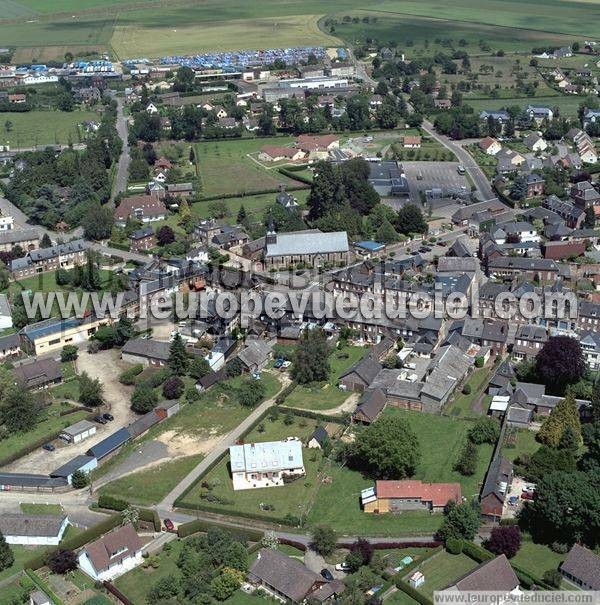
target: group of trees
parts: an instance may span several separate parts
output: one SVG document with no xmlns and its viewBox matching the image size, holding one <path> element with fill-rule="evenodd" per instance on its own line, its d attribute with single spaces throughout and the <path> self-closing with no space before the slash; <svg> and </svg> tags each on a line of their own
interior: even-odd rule
<svg viewBox="0 0 600 605">
<path fill-rule="evenodd" d="M 224 601 L 234 594 L 244 580 L 248 567 L 248 555 L 246 542 L 240 537 L 220 528 L 210 527 L 206 534 L 190 537 L 183 542 L 183 547 L 176 561 L 176 572 L 159 579 L 150 588 L 148 595 L 148 603 L 208 603 L 213 600 Z"/>
<path fill-rule="evenodd" d="M 103 228 L 109 235 L 112 224 L 112 214 L 108 215 L 101 206 L 110 198 L 111 184 L 109 170 L 121 153 L 122 143 L 116 130 L 116 106 L 114 101 L 106 101 L 100 128 L 87 139 L 86 148 L 82 153 L 68 148 L 57 154 L 50 149 L 20 154 L 18 159 L 22 161 L 20 170 L 16 170 L 6 188 L 6 196 L 35 222 L 54 229 L 61 220 L 70 225 L 83 225 L 86 235 L 98 235 Z M 59 188 L 69 188 L 67 195 Z"/>
<path fill-rule="evenodd" d="M 293 362 L 291 369 L 292 378 L 300 384 L 306 384 L 314 382 L 325 381 L 329 379 L 330 369 L 329 358 L 331 351 L 327 341 L 325 333 L 320 329 L 305 330 L 302 334 L 295 351 Z"/>
<path fill-rule="evenodd" d="M 33 430 L 37 423 L 46 401 L 43 392 L 34 394 L 16 383 L 11 371 L 3 367 L 0 370 L 0 438 L 11 436 L 17 433 L 23 433 Z"/>
</svg>

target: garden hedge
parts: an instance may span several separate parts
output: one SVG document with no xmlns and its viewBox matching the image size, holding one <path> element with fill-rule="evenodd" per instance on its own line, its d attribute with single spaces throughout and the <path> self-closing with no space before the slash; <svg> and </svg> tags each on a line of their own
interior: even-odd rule
<svg viewBox="0 0 600 605">
<path fill-rule="evenodd" d="M 98 506 L 104 509 L 117 511 L 121 512 L 128 508 L 130 504 L 126 501 L 109 495 L 101 494 L 98 500 Z"/>
<path fill-rule="evenodd" d="M 155 533 L 156 532 L 160 532 L 162 528 L 161 520 L 156 510 L 152 509 L 142 508 L 137 508 L 139 512 L 139 519 L 143 521 L 153 523 Z"/>
<path fill-rule="evenodd" d="M 198 519 L 193 521 L 179 525 L 177 529 L 178 538 L 184 538 L 194 534 L 207 531 L 212 527 L 217 527 L 226 530 L 239 537 L 241 537 L 248 541 L 260 542 L 264 536 L 264 532 L 259 530 L 247 529 L 240 529 L 224 524 L 212 521 L 207 521 Z"/>
<path fill-rule="evenodd" d="M 25 569 L 26 576 L 28 576 L 38 589 L 41 589 L 50 599 L 55 605 L 63 605 L 63 602 L 45 581 L 41 578 L 31 569 Z"/>
<path fill-rule="evenodd" d="M 415 589 L 406 582 L 402 580 L 397 580 L 395 584 L 397 588 L 408 595 L 422 605 L 433 605 L 433 601 L 422 594 Z"/>
</svg>

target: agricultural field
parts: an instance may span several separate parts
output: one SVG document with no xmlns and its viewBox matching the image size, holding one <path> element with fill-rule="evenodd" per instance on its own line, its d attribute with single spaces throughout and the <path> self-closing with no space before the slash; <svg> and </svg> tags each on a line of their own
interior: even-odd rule
<svg viewBox="0 0 600 605">
<path fill-rule="evenodd" d="M 276 166 L 267 166 L 258 161 L 256 157 L 261 147 L 268 144 L 277 145 L 288 145 L 292 142 L 292 137 L 279 137 L 271 139 L 237 139 L 226 141 L 214 141 L 196 144 L 196 160 L 198 165 L 202 187 L 201 193 L 205 197 L 209 197 L 221 195 L 235 195 L 242 196 L 267 189 L 275 189 L 281 184 L 297 184 L 297 182 L 279 173 Z M 227 174 L 236 178 L 224 178 Z"/>
<path fill-rule="evenodd" d="M 97 112 L 76 110 L 72 112 L 61 112 L 57 111 L 51 112 L 41 111 L 19 112 L 5 112 L 0 115 L 0 141 L 4 144 L 9 144 L 12 148 L 28 147 L 36 145 L 45 145 L 78 143 L 84 140 L 79 125 L 88 120 L 100 120 Z"/>
<path fill-rule="evenodd" d="M 111 45 L 118 58 L 140 56 L 158 57 L 167 54 L 188 54 L 199 52 L 230 50 L 260 49 L 265 47 L 265 40 L 269 41 L 269 47 L 302 46 L 330 46 L 340 44 L 337 39 L 321 31 L 318 26 L 319 15 L 302 15 L 296 16 L 207 22 L 202 24 L 191 22 L 174 27 L 169 24 L 162 27 L 140 25 L 136 24 L 116 25 L 111 40 Z"/>
<path fill-rule="evenodd" d="M 515 105 L 524 108 L 529 104 L 545 106 L 552 108 L 559 107 L 561 116 L 574 118 L 577 117 L 579 106 L 583 102 L 584 97 L 576 95 L 559 95 L 561 96 L 539 97 L 519 97 L 499 99 L 471 99 L 467 102 L 477 112 L 487 109 L 500 109 L 506 107 Z"/>
</svg>

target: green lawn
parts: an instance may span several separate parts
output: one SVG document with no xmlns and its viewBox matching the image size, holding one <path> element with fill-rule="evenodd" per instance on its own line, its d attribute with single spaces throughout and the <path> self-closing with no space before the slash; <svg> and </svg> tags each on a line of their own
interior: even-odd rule
<svg viewBox="0 0 600 605">
<path fill-rule="evenodd" d="M 463 497 L 469 497 L 478 494 L 490 461 L 493 449 L 491 445 L 485 444 L 478 447 L 478 455 L 477 470 L 473 476 L 464 477 L 452 468 L 465 441 L 467 432 L 472 425 L 471 421 L 452 417 L 440 416 L 388 407 L 385 411 L 384 415 L 397 415 L 407 419 L 419 439 L 421 446 L 421 461 L 416 470 L 415 478 L 432 482 L 460 482 Z"/>
<path fill-rule="evenodd" d="M 340 533 L 363 535 L 389 535 L 432 534 L 441 526 L 442 516 L 423 511 L 411 511 L 400 514 L 390 514 L 376 515 L 363 512 L 360 505 L 360 494 L 361 490 L 374 485 L 374 480 L 364 477 L 359 473 L 333 463 L 324 470 L 327 482 L 322 483 L 308 518 L 308 525 L 327 524 Z"/>
<path fill-rule="evenodd" d="M 466 395 L 457 389 L 454 398 L 444 411 L 444 413 L 453 416 L 468 418 L 475 418 L 487 412 L 487 409 L 479 411 L 473 411 L 472 406 L 487 386 L 492 369 L 492 367 L 482 367 L 474 370 L 465 384 L 470 386 L 471 390 L 470 394 Z"/>
<path fill-rule="evenodd" d="M 503 448 L 503 455 L 513 461 L 523 454 L 532 454 L 540 448 L 540 443 L 535 440 L 536 433 L 527 429 L 516 429 L 514 433 L 514 447 L 509 447 L 507 442 L 513 443 L 513 434 L 511 430 L 506 436 Z"/>
<path fill-rule="evenodd" d="M 258 161 L 256 156 L 264 145 L 288 145 L 293 139 L 289 137 L 278 137 L 271 139 L 238 139 L 227 141 L 213 141 L 196 144 L 196 160 L 198 164 L 202 185 L 202 195 L 206 197 L 218 195 L 228 195 L 233 194 L 242 196 L 267 189 L 275 189 L 281 184 L 298 183 L 278 172 L 276 167 L 263 165 Z M 227 175 L 235 175 L 235 178 L 226 178 Z"/>
<path fill-rule="evenodd" d="M 400 590 L 393 593 L 384 601 L 386 605 L 416 605 L 417 601 L 415 600 L 407 594 Z"/>
<path fill-rule="evenodd" d="M 256 194 L 239 197 L 223 199 L 228 209 L 228 214 L 227 218 L 235 221 L 239 210 L 242 205 L 253 220 L 260 220 L 267 208 L 275 202 L 276 194 L 271 192 L 270 194 Z M 211 202 L 207 201 L 200 201 L 191 205 L 192 213 L 204 219 L 211 217 L 210 206 Z M 310 189 L 289 192 L 298 200 L 299 205 L 305 204 Z"/>
<path fill-rule="evenodd" d="M 0 593 L 0 605 L 12 605 L 23 602 L 21 599 L 23 594 L 29 593 L 29 589 L 26 589 L 20 585 L 19 580 L 16 579 L 8 584 L 2 586 Z M 24 601 L 28 603 L 28 600 Z"/>
<path fill-rule="evenodd" d="M 0 441 L 0 465 L 8 457 L 43 439 L 51 439 L 64 428 L 81 420 L 86 418 L 89 414 L 84 410 L 79 410 L 63 417 L 59 416 L 60 412 L 68 409 L 72 406 L 65 406 L 58 402 L 46 407 L 40 412 L 40 416 L 38 422 L 32 431 L 26 433 L 14 434 Z"/>
<path fill-rule="evenodd" d="M 439 590 L 447 586 L 452 582 L 477 566 L 475 561 L 463 554 L 453 555 L 445 551 L 441 551 L 426 561 L 418 567 L 425 577 L 425 581 L 417 590 L 431 599 L 434 591 Z"/>
<path fill-rule="evenodd" d="M 321 451 L 304 449 L 303 453 L 306 475 L 289 484 L 275 487 L 237 491 L 233 491 L 228 454 L 194 486 L 184 499 L 188 503 L 200 503 L 209 504 L 223 511 L 234 510 L 272 517 L 282 518 L 289 514 L 300 517 L 308 512 L 318 486 L 317 474 L 321 459 Z M 294 416 L 292 424 L 285 424 L 285 415 L 281 412 L 276 420 L 267 418 L 244 438 L 245 443 L 280 440 L 290 436 L 298 437 L 304 442 L 314 430 L 317 423 L 313 420 Z M 221 499 L 220 503 L 210 501 L 205 499 L 209 492 L 214 497 Z M 204 481 L 212 486 L 211 491 L 201 486 Z M 261 505 L 272 505 L 273 510 L 262 510 Z"/>
<path fill-rule="evenodd" d="M 20 506 L 21 510 L 24 514 L 35 515 L 52 515 L 59 516 L 63 514 L 63 509 L 61 505 L 57 504 L 26 503 L 21 503 Z"/>
<path fill-rule="evenodd" d="M 99 121 L 99 116 L 97 112 L 76 110 L 72 112 L 51 111 L 6 112 L 2 114 L 0 139 L 4 144 L 8 143 L 12 147 L 16 148 L 33 146 L 34 145 L 79 143 L 82 139 L 79 126 L 82 122 L 89 120 Z M 7 121 L 13 123 L 11 128 L 8 132 L 5 125 Z"/>
<path fill-rule="evenodd" d="M 566 555 L 553 552 L 547 545 L 533 543 L 529 537 L 525 535 L 520 548 L 516 555 L 511 561 L 530 573 L 539 578 L 543 576 L 544 572 L 553 569 L 557 569 L 558 567 L 566 557 Z"/>
<path fill-rule="evenodd" d="M 98 492 L 103 495 L 107 495 L 126 500 L 135 504 L 148 505 L 156 504 L 178 484 L 202 459 L 203 455 L 182 457 L 159 465 L 152 468 L 131 474 L 111 482 L 101 488 Z"/>
<path fill-rule="evenodd" d="M 354 346 L 347 346 L 340 350 L 334 350 L 330 357 L 330 380 L 326 383 L 316 383 L 312 385 L 298 385 L 285 401 L 285 406 L 319 411 L 331 409 L 340 405 L 352 394 L 347 391 L 342 391 L 337 388 L 338 379 L 341 374 L 368 353 L 368 348 Z"/>
<path fill-rule="evenodd" d="M 558 106 L 561 111 L 561 116 L 568 117 L 577 117 L 578 109 L 583 97 L 579 95 L 560 95 L 558 96 L 527 98 L 509 98 L 493 100 L 491 99 L 469 99 L 467 104 L 474 108 L 476 112 L 486 109 L 499 109 L 505 107 L 516 105 L 524 109 L 528 104 L 533 103 L 544 106 L 553 107 Z"/>
<path fill-rule="evenodd" d="M 229 598 L 222 603 L 225 605 L 265 605 L 267 604 L 276 605 L 280 603 L 280 601 L 270 597 L 262 591 L 257 591 L 251 594 L 248 594 L 241 590 L 238 590 Z"/>
<path fill-rule="evenodd" d="M 159 565 L 157 569 L 150 567 L 146 569 L 139 567 L 118 578 L 114 582 L 115 586 L 128 597 L 131 601 L 137 605 L 145 605 L 148 592 L 152 586 L 161 578 L 178 574 L 178 569 L 176 563 L 184 544 L 183 540 L 178 539 L 171 542 L 168 550 L 162 550 L 157 554 Z"/>
</svg>

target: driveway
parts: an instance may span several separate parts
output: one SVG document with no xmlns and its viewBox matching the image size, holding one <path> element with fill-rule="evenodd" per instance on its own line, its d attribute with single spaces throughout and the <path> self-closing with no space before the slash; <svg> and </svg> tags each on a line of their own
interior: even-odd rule
<svg viewBox="0 0 600 605">
<path fill-rule="evenodd" d="M 78 373 L 87 372 L 90 377 L 99 379 L 103 386 L 106 404 L 101 411 L 110 411 L 115 420 L 104 425 L 95 423 L 98 431 L 92 436 L 77 444 L 67 444 L 59 439 L 53 441 L 56 447 L 55 452 L 48 452 L 40 448 L 4 467 L 5 471 L 44 474 L 52 472 L 76 456 L 84 453 L 91 447 L 119 428 L 127 425 L 136 417 L 129 407 L 132 388 L 122 385 L 118 382 L 118 375 L 130 365 L 120 361 L 118 350 L 108 350 L 91 355 L 85 351 L 80 351 L 76 364 Z"/>
</svg>

